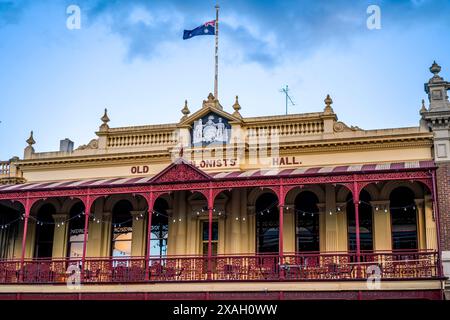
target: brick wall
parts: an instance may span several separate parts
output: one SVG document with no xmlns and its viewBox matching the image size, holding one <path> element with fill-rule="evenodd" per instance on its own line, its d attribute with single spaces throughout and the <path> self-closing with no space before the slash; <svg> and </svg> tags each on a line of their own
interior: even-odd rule
<svg viewBox="0 0 450 320">
<path fill-rule="evenodd" d="M 440 215 L 440 238 L 441 250 L 445 251 L 450 249 L 450 162 L 446 162 L 444 163 L 439 163 L 438 168 L 436 174 L 436 180 L 438 196 L 438 200 Z"/>
</svg>

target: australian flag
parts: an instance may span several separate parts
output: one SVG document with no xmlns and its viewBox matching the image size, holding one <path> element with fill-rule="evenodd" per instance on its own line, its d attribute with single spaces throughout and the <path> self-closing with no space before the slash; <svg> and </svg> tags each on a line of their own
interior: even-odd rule
<svg viewBox="0 0 450 320">
<path fill-rule="evenodd" d="M 215 35 L 215 25 L 216 21 L 212 19 L 212 21 L 207 22 L 200 26 L 192 30 L 184 30 L 183 37 L 184 40 L 189 39 L 195 36 L 204 35 Z"/>
</svg>

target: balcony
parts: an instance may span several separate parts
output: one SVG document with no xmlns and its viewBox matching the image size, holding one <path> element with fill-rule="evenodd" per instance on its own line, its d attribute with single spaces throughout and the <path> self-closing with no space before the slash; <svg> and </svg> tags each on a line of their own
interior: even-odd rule
<svg viewBox="0 0 450 320">
<path fill-rule="evenodd" d="M 15 184 L 24 183 L 25 179 L 19 175 L 17 170 L 15 166 L 11 164 L 11 161 L 0 161 L 0 185 L 11 184 Z"/>
<path fill-rule="evenodd" d="M 378 277 L 384 280 L 422 280 L 441 279 L 437 252 L 421 251 L 419 252 L 402 252 L 362 253 L 359 257 L 353 253 L 307 254 L 263 255 L 231 255 L 215 256 L 210 258 L 203 256 L 189 256 L 151 257 L 147 266 L 145 259 L 140 257 L 126 258 L 88 258 L 83 262 L 79 259 L 52 259 L 44 260 L 36 259 L 23 261 L 15 260 L 0 260 L 0 284 L 62 284 L 80 279 L 81 283 L 92 284 L 167 282 L 202 282 L 215 281 L 219 282 L 240 281 L 329 281 L 366 280 L 369 276 Z"/>
</svg>

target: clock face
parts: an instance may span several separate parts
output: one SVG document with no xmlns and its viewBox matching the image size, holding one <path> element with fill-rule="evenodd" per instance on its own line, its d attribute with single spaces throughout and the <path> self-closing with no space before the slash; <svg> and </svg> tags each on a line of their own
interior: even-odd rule
<svg viewBox="0 0 450 320">
<path fill-rule="evenodd" d="M 216 136 L 216 128 L 213 126 L 206 126 L 203 131 L 204 141 L 209 142 L 214 141 L 214 140 Z"/>
</svg>

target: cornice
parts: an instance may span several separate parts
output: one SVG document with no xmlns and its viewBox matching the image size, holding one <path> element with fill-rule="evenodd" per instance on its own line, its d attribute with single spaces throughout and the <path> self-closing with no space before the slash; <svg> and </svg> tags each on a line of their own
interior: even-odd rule
<svg viewBox="0 0 450 320">
<path fill-rule="evenodd" d="M 311 153 L 315 152 L 324 153 L 344 151 L 378 150 L 383 149 L 398 149 L 422 147 L 433 147 L 433 134 L 428 132 L 411 134 L 398 136 L 362 137 L 353 137 L 330 139 L 318 139 L 314 141 L 309 140 L 305 141 L 283 141 L 279 143 L 280 154 L 288 154 L 294 151 L 297 153 Z M 40 159 L 20 160 L 15 163 L 22 170 L 59 169 L 69 167 L 73 168 L 103 166 L 107 163 L 120 164 L 134 164 L 138 161 L 149 160 L 164 163 L 171 160 L 171 149 L 166 146 L 162 150 L 149 152 L 116 153 L 110 154 Z M 231 150 L 235 151 L 244 149 L 244 151 L 259 149 L 258 145 L 250 145 L 247 143 L 243 143 L 224 146 L 222 150 Z M 218 151 L 214 148 L 186 148 L 185 153 L 196 152 Z"/>
<path fill-rule="evenodd" d="M 433 142 L 428 140 L 419 141 L 421 142 L 416 141 L 404 142 L 406 141 L 397 142 L 393 141 L 389 142 L 377 142 L 354 144 L 346 144 L 344 143 L 332 145 L 331 144 L 325 145 L 326 144 L 318 145 L 308 145 L 294 144 L 280 147 L 280 154 L 291 154 L 293 149 L 297 153 L 324 153 L 346 151 L 378 150 L 383 149 L 389 150 L 396 149 L 407 149 L 419 147 L 427 147 L 431 148 L 433 146 Z"/>
<path fill-rule="evenodd" d="M 149 153 L 133 153 L 123 154 L 123 153 L 111 155 L 99 156 L 91 156 L 72 158 L 67 157 L 60 159 L 25 160 L 17 162 L 17 167 L 23 171 L 39 170 L 44 169 L 56 169 L 67 168 L 67 164 L 72 168 L 103 166 L 107 163 L 113 162 L 114 165 L 121 164 L 135 164 L 135 160 L 143 160 L 154 159 L 158 160 L 162 163 L 166 163 L 170 158 L 170 152 L 166 151 L 167 152 Z"/>
</svg>

